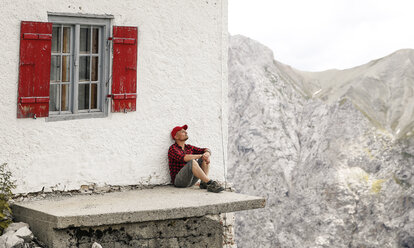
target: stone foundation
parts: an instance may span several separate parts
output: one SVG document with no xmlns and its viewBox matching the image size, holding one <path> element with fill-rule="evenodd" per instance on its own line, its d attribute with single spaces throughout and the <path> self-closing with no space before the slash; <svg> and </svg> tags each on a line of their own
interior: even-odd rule
<svg viewBox="0 0 414 248">
<path fill-rule="evenodd" d="M 100 244 L 105 248 L 142 247 L 152 247 L 156 248 L 163 247 L 224 247 L 235 247 L 233 246 L 225 246 L 223 241 L 228 239 L 233 235 L 223 235 L 225 229 L 221 221 L 222 217 L 217 216 L 198 217 L 168 220 L 105 226 L 93 227 L 86 228 L 82 227 L 55 230 L 55 241 L 52 247 L 90 248 L 95 241 Z"/>
<path fill-rule="evenodd" d="M 223 248 L 237 248 L 237 246 L 235 240 L 234 223 L 235 225 L 235 214 L 233 213 L 222 213 L 224 214 L 216 215 L 211 215 L 206 217 L 211 218 L 214 220 L 219 221 L 223 228 Z"/>
</svg>

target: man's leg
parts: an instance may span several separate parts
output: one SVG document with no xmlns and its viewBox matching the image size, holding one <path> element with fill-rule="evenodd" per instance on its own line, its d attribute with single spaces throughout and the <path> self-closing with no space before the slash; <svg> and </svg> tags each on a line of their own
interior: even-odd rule
<svg viewBox="0 0 414 248">
<path fill-rule="evenodd" d="M 186 164 L 177 174 L 175 178 L 174 185 L 177 187 L 190 187 L 194 185 L 199 179 L 194 175 L 193 170 L 193 161 L 191 160 L 186 163 Z"/>
<path fill-rule="evenodd" d="M 224 188 L 219 185 L 216 181 L 210 180 L 198 163 L 196 160 L 192 160 L 187 163 L 187 165 L 183 167 L 177 175 L 175 179 L 174 185 L 177 187 L 189 187 L 194 185 L 198 180 L 199 179 L 206 185 L 205 187 L 208 191 L 218 193 L 224 190 Z M 201 189 L 201 185 L 200 183 L 200 187 Z"/>
<path fill-rule="evenodd" d="M 195 176 L 201 180 L 201 181 L 206 183 L 210 180 L 204 171 L 200 166 L 196 160 L 192 160 L 192 171 L 194 175 Z M 208 169 L 207 172 L 208 174 Z"/>
<path fill-rule="evenodd" d="M 200 188 L 203 189 L 207 189 L 208 191 L 218 193 L 224 190 L 225 189 L 216 182 L 217 181 L 209 180 L 208 176 L 209 168 L 209 163 L 207 163 L 204 161 L 200 159 L 199 158 L 198 162 L 194 160 L 193 167 L 193 174 L 197 177 L 201 179 Z M 201 175 L 205 175 L 205 180 L 204 180 L 195 174 L 198 172 L 196 171 L 195 167 L 199 167 L 199 171 L 198 171 Z M 194 165 L 198 165 L 201 164 L 201 166 L 196 166 Z"/>
<path fill-rule="evenodd" d="M 205 162 L 207 161 L 202 160 L 201 167 L 201 168 L 207 177 L 208 177 L 209 171 L 209 163 Z"/>
</svg>

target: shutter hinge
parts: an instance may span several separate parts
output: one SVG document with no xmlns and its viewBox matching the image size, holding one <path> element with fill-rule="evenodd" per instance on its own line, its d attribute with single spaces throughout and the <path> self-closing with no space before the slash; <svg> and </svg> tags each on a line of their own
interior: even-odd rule
<svg viewBox="0 0 414 248">
<path fill-rule="evenodd" d="M 107 98 L 111 98 L 115 100 L 120 100 L 131 99 L 135 99 L 137 98 L 137 94 L 135 93 L 123 93 L 119 94 L 109 94 L 108 93 Z"/>
<path fill-rule="evenodd" d="M 28 65 L 33 66 L 36 64 L 33 62 L 21 62 L 21 65 L 24 66 Z"/>
<path fill-rule="evenodd" d="M 52 35 L 50 34 L 46 34 L 30 33 L 24 33 L 23 35 L 23 39 L 30 40 L 52 40 Z"/>
<path fill-rule="evenodd" d="M 43 97 L 20 97 L 19 102 L 20 103 L 26 104 L 29 103 L 49 103 L 49 97 L 47 96 Z"/>
<path fill-rule="evenodd" d="M 115 44 L 126 44 L 130 45 L 131 43 L 131 45 L 135 44 L 136 39 L 134 38 L 122 38 L 110 37 L 109 36 L 108 41 L 112 41 Z"/>
<path fill-rule="evenodd" d="M 132 70 L 136 71 L 136 67 L 135 67 L 128 66 L 124 68 L 127 70 Z"/>
</svg>

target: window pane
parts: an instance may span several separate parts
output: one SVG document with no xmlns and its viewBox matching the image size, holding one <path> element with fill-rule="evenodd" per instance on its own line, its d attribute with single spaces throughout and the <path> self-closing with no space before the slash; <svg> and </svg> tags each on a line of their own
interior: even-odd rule
<svg viewBox="0 0 414 248">
<path fill-rule="evenodd" d="M 79 84 L 78 89 L 79 89 L 78 96 L 78 109 L 81 110 L 85 109 L 89 109 L 89 84 Z"/>
<path fill-rule="evenodd" d="M 59 111 L 59 85 L 55 84 L 51 84 L 50 87 L 50 96 L 49 107 L 49 111 Z"/>
<path fill-rule="evenodd" d="M 70 56 L 62 56 L 62 82 L 69 82 L 70 80 Z"/>
<path fill-rule="evenodd" d="M 63 27 L 63 53 L 70 53 L 70 32 L 71 28 L 69 27 Z"/>
<path fill-rule="evenodd" d="M 92 57 L 92 72 L 91 76 L 92 80 L 90 81 L 98 81 L 98 61 L 99 57 Z"/>
<path fill-rule="evenodd" d="M 98 108 L 97 105 L 98 87 L 98 85 L 96 84 L 91 84 L 91 109 L 96 109 Z"/>
<path fill-rule="evenodd" d="M 59 27 L 53 27 L 52 34 L 52 53 L 56 53 L 60 52 L 60 32 L 61 28 Z"/>
<path fill-rule="evenodd" d="M 79 81 L 89 81 L 90 79 L 90 57 L 88 56 L 82 56 L 80 57 L 79 58 Z"/>
<path fill-rule="evenodd" d="M 50 77 L 50 81 L 54 82 L 59 81 L 60 81 L 60 56 L 56 55 L 52 56 L 51 57 L 51 62 Z"/>
<path fill-rule="evenodd" d="M 69 109 L 69 85 L 67 84 L 62 84 L 61 87 L 61 111 L 68 111 Z"/>
<path fill-rule="evenodd" d="M 93 28 L 92 46 L 92 53 L 98 53 L 99 47 L 99 29 L 97 28 Z"/>
<path fill-rule="evenodd" d="M 80 53 L 82 54 L 89 53 L 90 51 L 90 28 L 80 28 Z"/>
</svg>

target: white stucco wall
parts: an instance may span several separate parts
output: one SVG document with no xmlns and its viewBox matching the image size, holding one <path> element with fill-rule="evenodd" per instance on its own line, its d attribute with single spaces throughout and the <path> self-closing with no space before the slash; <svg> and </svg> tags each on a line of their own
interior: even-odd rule
<svg viewBox="0 0 414 248">
<path fill-rule="evenodd" d="M 188 124 L 189 139 L 187 143 L 203 147 L 209 147 L 213 152 L 211 166 L 211 177 L 224 181 L 227 137 L 227 0 L 90 0 L 86 1 L 78 0 L 2 0 L 0 6 L 2 15 L 1 30 L 2 58 L 0 62 L 0 163 L 7 162 L 18 184 L 16 193 L 55 189 L 62 190 L 78 189 L 81 185 L 95 183 L 99 185 L 165 184 L 170 182 L 167 158 L 167 151 L 172 142 L 170 132 L 173 126 Z M 48 21 L 47 11 L 92 14 L 110 14 L 114 16 L 114 25 L 138 26 L 137 112 L 126 113 L 110 113 L 107 118 L 46 122 L 45 118 L 31 119 L 16 119 L 18 76 L 20 21 Z"/>
</svg>

